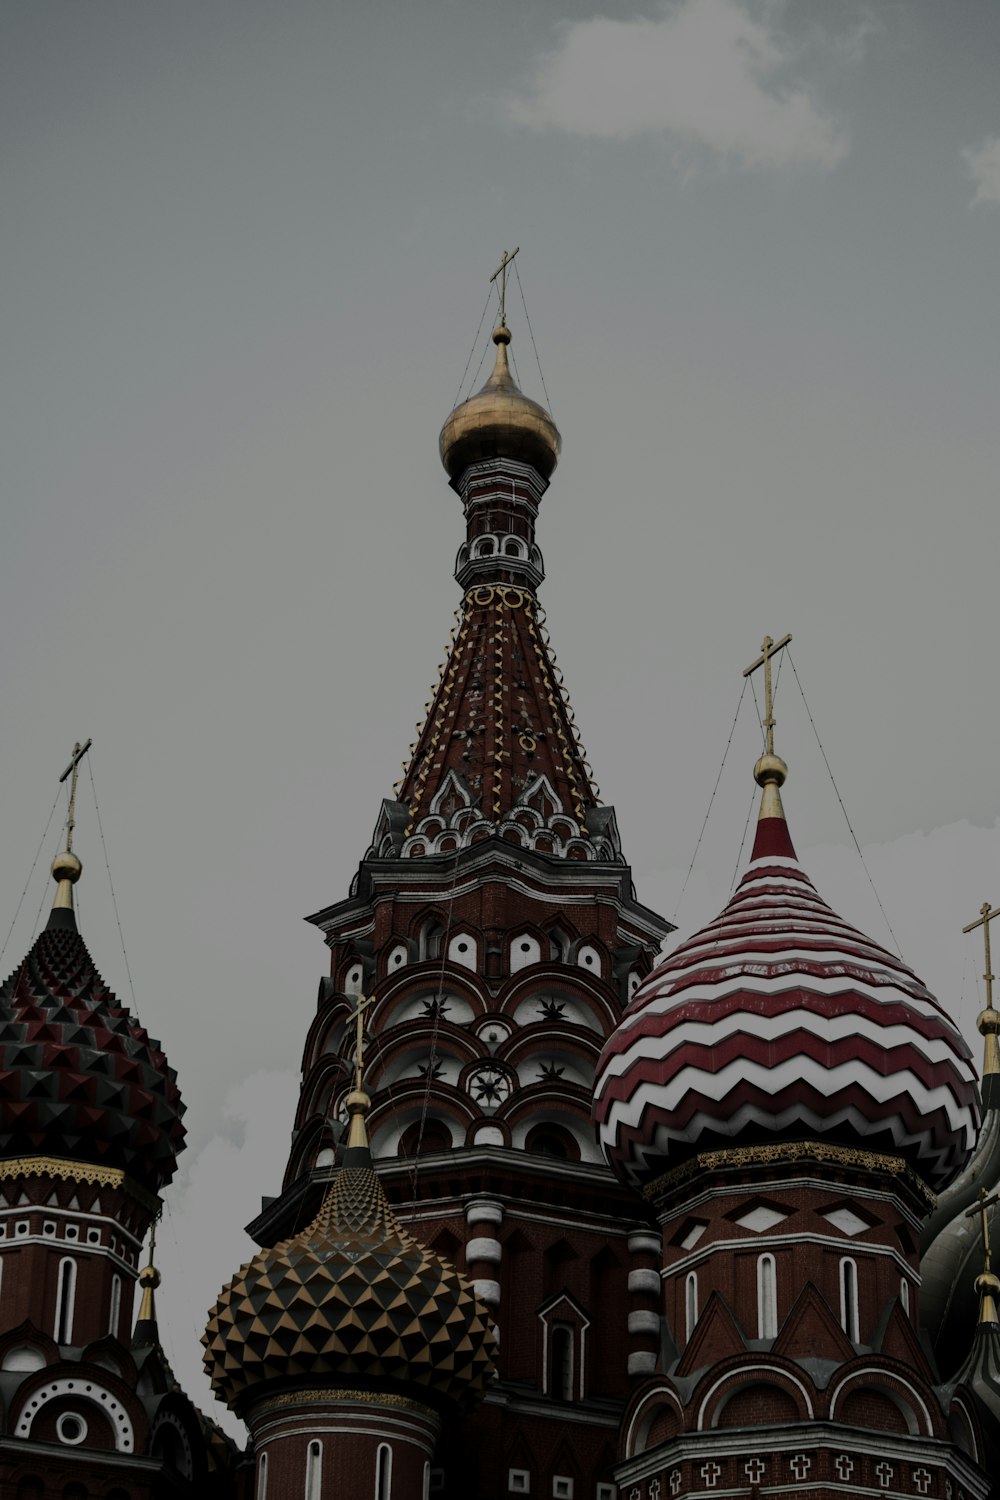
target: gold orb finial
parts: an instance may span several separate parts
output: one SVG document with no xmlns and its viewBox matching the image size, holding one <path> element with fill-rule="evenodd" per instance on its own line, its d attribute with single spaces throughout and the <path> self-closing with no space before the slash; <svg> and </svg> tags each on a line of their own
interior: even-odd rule
<svg viewBox="0 0 1000 1500">
<path fill-rule="evenodd" d="M 57 882 L 67 881 L 71 884 L 75 884 L 79 879 L 82 872 L 82 863 L 78 856 L 68 850 L 64 850 L 54 858 L 51 868 L 52 878 Z"/>
<path fill-rule="evenodd" d="M 787 764 L 778 756 L 771 752 L 766 752 L 757 761 L 754 768 L 754 778 L 758 785 L 762 787 L 773 785 L 779 788 L 783 785 L 787 778 L 788 770 Z"/>
</svg>

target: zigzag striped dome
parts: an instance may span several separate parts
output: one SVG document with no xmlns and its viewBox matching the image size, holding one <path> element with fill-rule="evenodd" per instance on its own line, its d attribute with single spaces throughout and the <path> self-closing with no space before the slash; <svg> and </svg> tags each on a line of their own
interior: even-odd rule
<svg viewBox="0 0 1000 1500">
<path fill-rule="evenodd" d="M 636 1186 L 681 1163 L 699 1151 L 739 1144 L 812 1138 L 901 1155 L 935 1191 L 947 1185 L 965 1165 L 976 1140 L 981 1113 L 970 1048 L 925 986 L 899 959 L 839 918 L 821 898 L 796 858 L 775 785 L 766 785 L 751 863 L 730 902 L 712 923 L 679 946 L 639 987 L 598 1063 L 594 1113 L 606 1159 L 621 1178 Z"/>
</svg>

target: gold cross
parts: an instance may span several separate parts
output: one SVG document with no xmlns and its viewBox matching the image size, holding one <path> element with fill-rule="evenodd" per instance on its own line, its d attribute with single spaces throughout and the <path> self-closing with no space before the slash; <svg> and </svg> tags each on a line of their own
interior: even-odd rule
<svg viewBox="0 0 1000 1500">
<path fill-rule="evenodd" d="M 985 1187 L 980 1190 L 978 1205 L 966 1210 L 965 1216 L 970 1218 L 980 1214 L 981 1219 L 984 1260 L 984 1270 L 988 1273 L 991 1267 L 991 1252 L 987 1214 L 987 1209 L 1000 1203 L 1000 1191 L 993 1193 L 990 1197 Z"/>
<path fill-rule="evenodd" d="M 505 325 L 505 297 L 507 266 L 511 263 L 519 252 L 519 246 L 510 254 L 504 251 L 499 265 L 489 280 L 492 284 L 500 276 L 500 312 L 499 323 L 501 327 Z"/>
<path fill-rule="evenodd" d="M 68 777 L 72 778 L 71 783 L 67 825 L 66 851 L 72 853 L 72 841 L 75 824 L 75 803 L 79 763 L 92 745 L 92 739 L 88 738 L 85 744 L 75 743 L 70 763 L 59 778 L 60 784 L 66 781 Z"/>
<path fill-rule="evenodd" d="M 1000 907 L 991 910 L 989 902 L 984 902 L 980 910 L 980 917 L 962 929 L 964 933 L 968 933 L 981 925 L 984 930 L 985 962 L 985 972 L 983 977 L 986 985 L 986 1009 L 993 1009 L 992 990 L 992 985 L 994 977 L 991 971 L 991 954 L 989 922 L 1000 914 Z"/>
<path fill-rule="evenodd" d="M 355 1090 L 361 1093 L 362 1087 L 364 1060 L 364 1023 L 363 1019 L 365 1010 L 374 1003 L 374 997 L 366 997 L 359 992 L 357 1009 L 352 1013 L 356 1020 Z"/>
<path fill-rule="evenodd" d="M 762 665 L 764 666 L 765 686 L 765 716 L 763 720 L 766 737 L 766 752 L 770 755 L 774 755 L 774 726 L 771 658 L 791 642 L 792 634 L 788 634 L 780 641 L 775 643 L 770 636 L 765 636 L 762 645 L 762 654 L 743 673 L 744 677 L 748 677 Z"/>
</svg>

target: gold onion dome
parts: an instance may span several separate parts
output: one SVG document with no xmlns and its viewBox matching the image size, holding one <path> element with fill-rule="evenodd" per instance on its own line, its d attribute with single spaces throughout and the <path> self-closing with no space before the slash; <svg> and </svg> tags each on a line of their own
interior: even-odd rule
<svg viewBox="0 0 1000 1500">
<path fill-rule="evenodd" d="M 253 1257 L 222 1291 L 203 1335 L 205 1366 L 217 1396 L 241 1413 L 277 1386 L 324 1384 L 410 1392 L 440 1406 L 467 1409 L 483 1399 L 495 1342 L 486 1313 L 466 1279 L 397 1223 L 373 1168 L 363 1123 L 368 1097 L 357 1090 L 347 1100 L 352 1117 L 351 1136 L 342 1166 L 315 1220 L 299 1234 Z"/>
<path fill-rule="evenodd" d="M 440 457 L 450 479 L 455 480 L 472 464 L 500 457 L 521 461 L 532 465 L 547 481 L 555 468 L 561 449 L 561 437 L 551 416 L 545 408 L 521 392 L 510 372 L 507 350 L 512 335 L 502 321 L 492 334 L 497 350 L 494 369 L 482 389 L 453 410 L 442 427 L 439 442 Z"/>
</svg>

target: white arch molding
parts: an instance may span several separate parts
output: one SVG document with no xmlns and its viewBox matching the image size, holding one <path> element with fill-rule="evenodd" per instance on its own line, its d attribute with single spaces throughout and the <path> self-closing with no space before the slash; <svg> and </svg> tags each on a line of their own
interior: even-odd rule
<svg viewBox="0 0 1000 1500">
<path fill-rule="evenodd" d="M 15 1437 L 27 1438 L 37 1414 L 52 1400 L 68 1395 L 97 1406 L 108 1418 L 114 1428 L 116 1452 L 131 1453 L 134 1449 L 134 1431 L 131 1420 L 122 1403 L 107 1390 L 93 1382 L 74 1377 L 61 1377 L 52 1380 L 40 1387 L 29 1400 L 18 1421 L 15 1431 Z"/>
</svg>

